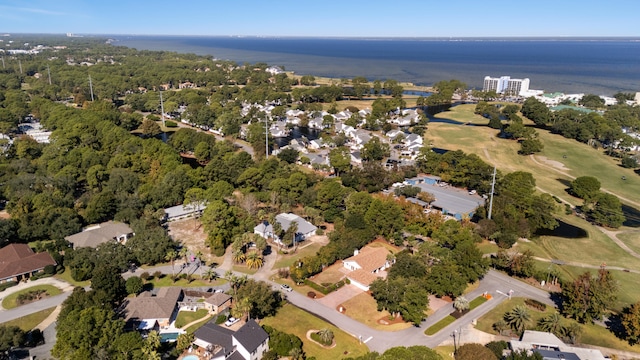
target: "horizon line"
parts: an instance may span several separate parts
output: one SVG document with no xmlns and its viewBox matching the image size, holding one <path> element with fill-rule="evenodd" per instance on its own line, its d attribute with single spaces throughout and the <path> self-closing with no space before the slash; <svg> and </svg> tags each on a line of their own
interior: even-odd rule
<svg viewBox="0 0 640 360">
<path fill-rule="evenodd" d="M 183 37 L 213 37 L 248 38 L 296 38 L 303 39 L 307 38 L 311 39 L 313 38 L 317 39 L 321 38 L 330 39 L 426 39 L 449 40 L 499 39 L 561 39 L 565 40 L 570 39 L 586 39 L 596 40 L 615 39 L 640 40 L 640 35 L 533 35 L 511 36 L 382 36 L 359 36 L 325 35 L 252 35 L 230 34 L 219 34 L 215 35 L 209 34 L 154 34 L 132 33 L 89 33 L 77 32 L 55 33 L 51 32 L 45 33 L 33 33 L 0 31 L 1 36 L 22 35 L 57 35 L 64 36 L 71 34 L 85 36 L 160 36 Z"/>
</svg>

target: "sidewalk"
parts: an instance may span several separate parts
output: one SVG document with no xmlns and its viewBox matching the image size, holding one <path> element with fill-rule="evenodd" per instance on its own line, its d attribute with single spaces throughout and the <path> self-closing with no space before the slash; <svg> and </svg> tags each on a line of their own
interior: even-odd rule
<svg viewBox="0 0 640 360">
<path fill-rule="evenodd" d="M 64 281 L 57 279 L 53 277 L 48 277 L 33 281 L 21 282 L 17 285 L 6 289 L 0 293 L 0 312 L 6 311 L 1 304 L 1 300 L 7 296 L 11 294 L 34 286 L 41 285 L 51 285 L 56 287 L 60 289 L 64 292 L 72 291 L 74 288 L 74 286 Z"/>
</svg>

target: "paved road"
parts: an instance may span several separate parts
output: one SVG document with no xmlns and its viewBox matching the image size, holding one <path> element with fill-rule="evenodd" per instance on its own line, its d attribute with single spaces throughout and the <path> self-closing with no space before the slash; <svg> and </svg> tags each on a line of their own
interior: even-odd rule
<svg viewBox="0 0 640 360">
<path fill-rule="evenodd" d="M 357 338 L 361 338 L 364 343 L 373 351 L 383 352 L 390 347 L 401 346 L 422 345 L 434 347 L 450 339 L 454 329 L 463 328 L 507 299 L 506 295 L 501 295 L 498 291 L 506 294 L 513 289 L 512 296 L 532 298 L 548 304 L 553 305 L 548 293 L 518 280 L 509 277 L 491 269 L 480 283 L 479 287 L 467 295 L 470 300 L 486 292 L 492 295 L 493 299 L 481 305 L 439 332 L 432 336 L 425 336 L 423 331 L 449 314 L 453 309 L 451 304 L 443 307 L 430 316 L 420 326 L 394 332 L 387 332 L 373 329 L 312 299 L 295 291 L 285 293 L 287 300 L 296 306 L 306 310 L 324 319 Z M 0 322 L 11 320 L 47 308 L 57 306 L 69 296 L 70 291 L 35 303 L 28 306 L 0 312 Z M 137 269 L 134 273 L 130 272 L 123 274 L 124 278 L 140 274 L 145 271 L 150 272 L 160 271 L 166 274 L 172 274 L 172 267 L 169 265 L 145 269 Z M 261 271 L 259 278 L 270 283 L 274 289 L 280 289 L 280 285 L 269 280 L 266 271 Z M 197 272 L 195 265 L 182 270 L 178 264 L 174 270 Z M 224 276 L 225 269 L 215 269 L 220 276 Z M 268 259 L 269 264 L 275 260 Z"/>
</svg>

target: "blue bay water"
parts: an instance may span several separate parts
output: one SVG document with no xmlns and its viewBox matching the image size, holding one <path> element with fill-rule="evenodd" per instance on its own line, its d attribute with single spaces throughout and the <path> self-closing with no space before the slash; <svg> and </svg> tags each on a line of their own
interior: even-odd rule
<svg viewBox="0 0 640 360">
<path fill-rule="evenodd" d="M 393 79 L 410 82 L 420 85 L 431 85 L 440 80 L 459 79 L 472 88 L 481 88 L 484 76 L 489 75 L 493 77 L 508 75 L 514 78 L 529 78 L 531 89 L 541 89 L 547 92 L 560 91 L 567 93 L 592 93 L 600 95 L 612 95 L 618 91 L 629 92 L 640 91 L 640 39 L 415 39 L 303 38 L 217 37 L 193 36 L 126 36 L 118 35 L 114 44 L 143 50 L 160 50 L 211 56 L 220 59 L 244 63 L 264 62 L 270 65 L 279 65 L 298 74 L 343 78 L 363 76 L 371 80 Z"/>
</svg>

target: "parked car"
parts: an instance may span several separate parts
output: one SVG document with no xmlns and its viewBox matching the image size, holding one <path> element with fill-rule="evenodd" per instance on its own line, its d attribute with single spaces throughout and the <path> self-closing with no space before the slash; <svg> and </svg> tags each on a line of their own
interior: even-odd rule
<svg viewBox="0 0 640 360">
<path fill-rule="evenodd" d="M 289 285 L 285 284 L 282 284 L 281 287 L 284 291 L 289 292 L 293 291 L 292 290 L 292 289 Z"/>
<path fill-rule="evenodd" d="M 229 327 L 237 323 L 241 319 L 237 319 L 233 317 L 229 317 L 229 319 L 223 324 L 228 327 Z"/>
</svg>

